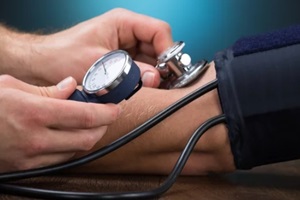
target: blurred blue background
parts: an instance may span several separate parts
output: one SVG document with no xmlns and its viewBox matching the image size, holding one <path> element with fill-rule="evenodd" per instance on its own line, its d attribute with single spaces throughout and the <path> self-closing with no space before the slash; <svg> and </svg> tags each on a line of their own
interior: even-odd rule
<svg viewBox="0 0 300 200">
<path fill-rule="evenodd" d="M 140 13 L 158 18 L 169 23 L 172 29 L 174 40 L 181 40 L 186 42 L 185 52 L 189 53 L 195 61 L 205 58 L 209 60 L 213 58 L 214 54 L 218 51 L 228 47 L 236 40 L 240 37 L 268 31 L 300 23 L 300 13 L 299 11 L 300 1 L 296 0 L 254 0 L 250 1 L 242 0 L 139 0 L 1 0 L 0 5 L 0 21 L 25 31 L 29 31 L 42 30 L 47 31 L 58 30 L 72 26 L 79 22 L 101 14 L 113 8 L 120 7 L 125 8 Z"/>
</svg>

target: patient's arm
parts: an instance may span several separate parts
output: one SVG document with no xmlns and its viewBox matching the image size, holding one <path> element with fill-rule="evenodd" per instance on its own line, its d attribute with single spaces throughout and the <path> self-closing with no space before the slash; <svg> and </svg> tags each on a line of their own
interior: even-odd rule
<svg viewBox="0 0 300 200">
<path fill-rule="evenodd" d="M 180 110 L 141 136 L 114 152 L 98 160 L 77 169 L 93 172 L 106 173 L 138 173 L 161 174 L 167 174 L 170 172 L 189 138 L 199 125 L 211 117 L 221 114 L 221 110 L 217 91 L 213 90 Z M 215 70 L 212 62 L 211 65 L 200 80 L 192 86 L 181 89 L 165 90 L 149 88 L 143 88 L 129 100 L 122 102 L 123 110 L 122 117 L 109 127 L 108 131 L 100 142 L 93 150 L 97 149 L 111 142 L 130 131 L 174 102 L 199 87 L 215 79 Z M 182 174 L 195 175 L 200 175 L 212 172 L 229 172 L 235 169 L 226 127 L 223 123 L 212 128 L 200 139 L 184 169 Z"/>
</svg>

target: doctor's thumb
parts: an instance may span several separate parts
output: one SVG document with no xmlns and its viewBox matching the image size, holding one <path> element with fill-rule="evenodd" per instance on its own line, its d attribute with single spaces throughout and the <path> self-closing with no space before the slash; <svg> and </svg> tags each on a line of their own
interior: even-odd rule
<svg viewBox="0 0 300 200">
<path fill-rule="evenodd" d="M 76 88 L 77 84 L 75 79 L 71 77 L 68 77 L 66 78 L 60 82 L 55 86 L 45 87 L 39 89 L 45 91 L 41 91 L 42 95 L 54 98 L 62 99 L 66 99 L 73 93 Z"/>
<path fill-rule="evenodd" d="M 160 82 L 160 75 L 157 69 L 154 68 L 154 66 L 141 62 L 136 61 L 136 62 L 139 67 L 141 72 L 141 76 L 143 84 L 143 86 L 147 87 L 151 87 L 155 88 L 159 86 Z"/>
</svg>

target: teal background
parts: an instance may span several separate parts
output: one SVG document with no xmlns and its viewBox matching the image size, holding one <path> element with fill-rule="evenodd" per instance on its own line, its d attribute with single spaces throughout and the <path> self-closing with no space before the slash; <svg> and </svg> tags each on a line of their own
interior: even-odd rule
<svg viewBox="0 0 300 200">
<path fill-rule="evenodd" d="M 190 54 L 195 62 L 203 58 L 212 59 L 216 52 L 228 47 L 241 36 L 251 35 L 276 29 L 300 23 L 300 13 L 299 11 L 300 1 L 294 0 L 208 0 L 1 0 L 0 5 L 0 21 L 25 31 L 29 31 L 42 30 L 47 31 L 58 30 L 69 27 L 79 22 L 101 14 L 113 8 L 120 7 L 161 19 L 169 23 L 172 29 L 174 40 L 183 40 L 186 44 L 184 51 Z"/>
</svg>

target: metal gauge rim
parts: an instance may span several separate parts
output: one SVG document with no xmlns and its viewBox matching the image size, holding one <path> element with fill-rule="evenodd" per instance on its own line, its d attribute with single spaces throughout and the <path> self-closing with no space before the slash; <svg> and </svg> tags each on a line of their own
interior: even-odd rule
<svg viewBox="0 0 300 200">
<path fill-rule="evenodd" d="M 95 62 L 89 69 L 85 75 L 83 79 L 83 84 L 82 82 L 83 89 L 86 93 L 91 94 L 95 94 L 101 92 L 101 95 L 107 93 L 119 85 L 128 74 L 131 68 L 132 62 L 132 60 L 126 51 L 120 50 L 114 50 L 104 55 Z M 87 81 L 91 74 L 92 75 L 94 70 L 97 69 L 97 65 L 102 62 L 107 60 L 112 56 L 116 54 L 120 54 L 120 53 L 124 55 L 125 59 L 124 63 L 123 64 L 117 77 L 108 82 L 104 85 L 102 87 L 98 88 L 92 90 L 87 88 Z"/>
<path fill-rule="evenodd" d="M 160 63 L 164 63 L 168 61 L 179 53 L 181 52 L 185 45 L 186 44 L 182 41 L 178 41 L 180 42 L 175 42 L 173 46 L 172 46 L 166 50 L 161 54 L 158 57 L 158 62 Z"/>
<path fill-rule="evenodd" d="M 197 63 L 190 69 L 189 73 L 187 73 L 173 81 L 172 82 L 170 86 L 170 89 L 175 88 L 180 88 L 185 86 L 191 83 L 192 82 L 209 67 L 206 60 L 203 60 Z"/>
</svg>

